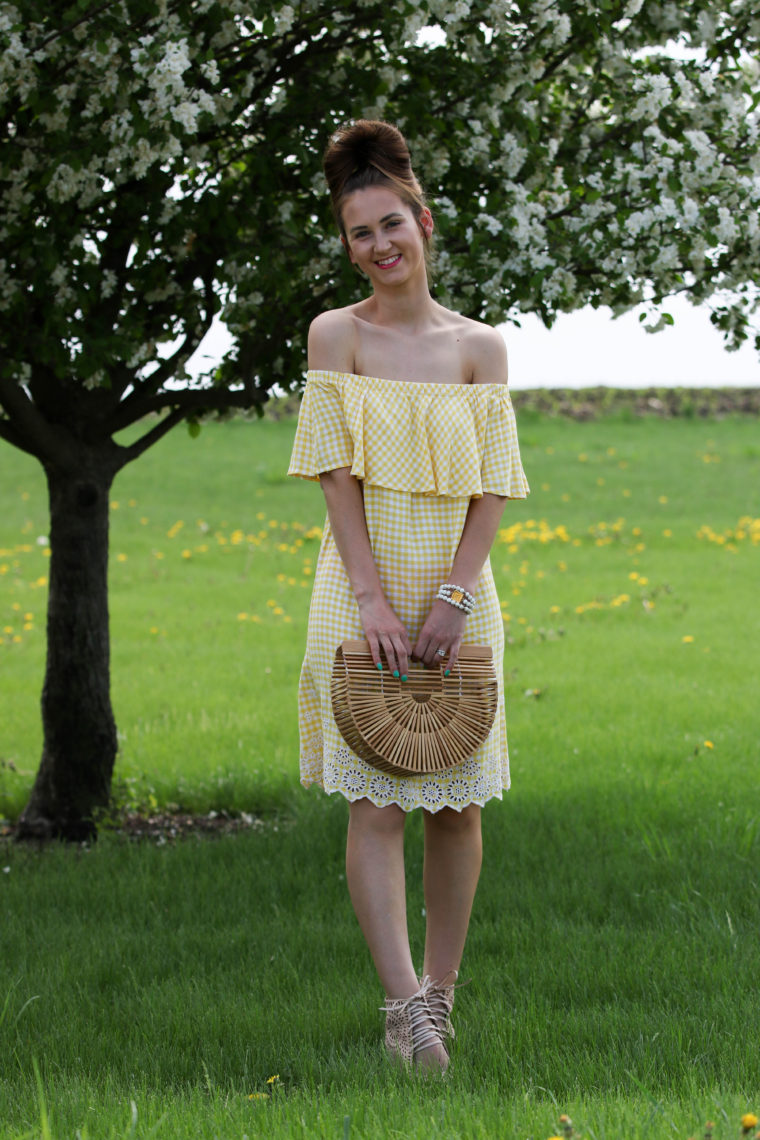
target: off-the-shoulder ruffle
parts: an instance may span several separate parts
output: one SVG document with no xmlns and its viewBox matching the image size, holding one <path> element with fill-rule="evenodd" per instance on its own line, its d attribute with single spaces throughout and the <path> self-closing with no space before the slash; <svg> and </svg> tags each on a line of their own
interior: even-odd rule
<svg viewBox="0 0 760 1140">
<path fill-rule="evenodd" d="M 396 381 L 347 373 L 327 371 L 309 371 L 288 474 L 309 479 L 339 467 L 350 467 L 352 474 L 366 483 L 399 491 L 451 497 L 479 497 L 485 492 L 522 499 L 530 490 L 521 464 L 514 414 L 507 385 L 498 384 L 470 385 Z"/>
</svg>

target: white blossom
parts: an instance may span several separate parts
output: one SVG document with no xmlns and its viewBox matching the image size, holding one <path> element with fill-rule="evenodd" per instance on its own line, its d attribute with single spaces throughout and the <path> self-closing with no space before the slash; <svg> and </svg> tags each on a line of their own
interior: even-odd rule
<svg viewBox="0 0 760 1140">
<path fill-rule="evenodd" d="M 735 222 L 728 208 L 724 206 L 720 206 L 718 210 L 719 221 L 716 227 L 716 235 L 719 241 L 729 245 L 733 244 L 738 236 L 739 232 Z"/>
</svg>

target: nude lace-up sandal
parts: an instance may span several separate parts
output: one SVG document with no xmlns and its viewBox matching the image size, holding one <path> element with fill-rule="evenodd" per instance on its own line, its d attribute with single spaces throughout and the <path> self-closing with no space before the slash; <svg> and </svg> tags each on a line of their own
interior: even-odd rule
<svg viewBox="0 0 760 1140">
<path fill-rule="evenodd" d="M 421 980 L 420 989 L 414 994 L 405 998 L 387 998 L 382 1010 L 386 1013 L 386 1024 L 385 1047 L 390 1056 L 410 1066 L 415 1065 L 420 1068 L 438 1068 L 444 1072 L 448 1064 L 448 1056 L 441 1031 L 438 1026 L 429 1002 L 432 986 L 431 978 L 426 977 Z M 441 1046 L 446 1058 L 445 1063 L 426 1065 L 420 1058 L 420 1054 L 435 1045 Z"/>
</svg>

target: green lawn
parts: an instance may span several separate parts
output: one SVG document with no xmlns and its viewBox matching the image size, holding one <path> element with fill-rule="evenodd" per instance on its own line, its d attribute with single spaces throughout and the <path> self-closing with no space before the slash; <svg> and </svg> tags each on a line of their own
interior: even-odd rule
<svg viewBox="0 0 760 1140">
<path fill-rule="evenodd" d="M 760 800 L 757 781 L 760 541 L 760 444 L 757 420 L 603 420 L 582 424 L 528 414 L 520 420 L 523 459 L 534 491 L 526 503 L 509 503 L 493 558 L 509 640 L 505 668 L 514 789 L 484 812 L 486 857 L 463 971 L 473 981 L 457 995 L 455 1059 L 447 1081 L 423 1082 L 391 1070 L 380 1053 L 381 995 L 348 901 L 342 873 L 346 804 L 298 787 L 295 694 L 323 507 L 318 487 L 284 478 L 293 423 L 239 422 L 205 427 L 198 441 L 179 430 L 119 477 L 113 491 L 111 592 L 114 704 L 121 737 L 116 789 L 121 803 L 254 812 L 261 826 L 220 840 L 140 846 L 106 833 L 93 849 L 0 850 L 0 1137 L 141 1137 L 550 1137 L 566 1111 L 585 1137 L 690 1137 L 715 1120 L 715 1140 L 741 1135 L 740 1116 L 760 1108 L 760 995 Z M 0 485 L 5 507 L 0 523 L 0 813 L 12 818 L 22 807 L 41 751 L 38 711 L 44 649 L 46 511 L 43 480 L 35 462 L 3 446 Z M 419 819 L 410 819 L 408 850 L 411 935 L 422 948 Z"/>
</svg>

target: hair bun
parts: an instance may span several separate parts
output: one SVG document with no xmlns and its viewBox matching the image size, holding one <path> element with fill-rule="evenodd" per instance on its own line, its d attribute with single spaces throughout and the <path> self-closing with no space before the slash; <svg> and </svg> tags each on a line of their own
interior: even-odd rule
<svg viewBox="0 0 760 1140">
<path fill-rule="evenodd" d="M 372 166 L 384 173 L 392 170 L 398 176 L 411 175 L 411 161 L 407 144 L 399 130 L 395 126 L 382 121 L 359 120 L 333 135 L 332 145 L 336 151 L 341 152 L 345 162 L 352 164 L 354 173 L 360 173 Z"/>
</svg>

